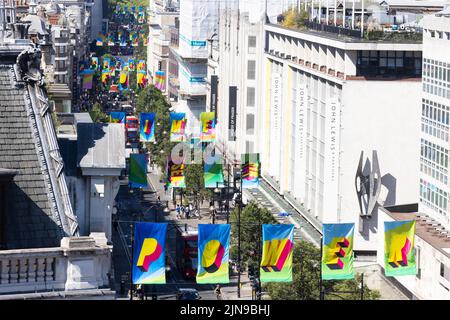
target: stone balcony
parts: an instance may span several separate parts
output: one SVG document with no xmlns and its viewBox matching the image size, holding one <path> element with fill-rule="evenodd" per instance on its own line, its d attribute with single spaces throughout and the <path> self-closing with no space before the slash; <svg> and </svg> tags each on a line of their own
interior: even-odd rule
<svg viewBox="0 0 450 320">
<path fill-rule="evenodd" d="M 90 237 L 67 237 L 62 239 L 60 247 L 50 248 L 25 249 L 0 251 L 0 294 L 8 294 L 32 292 L 59 291 L 68 291 L 84 289 L 95 289 L 109 287 L 109 276 L 111 272 L 111 258 L 112 246 L 107 244 L 104 233 L 91 233 Z"/>
</svg>

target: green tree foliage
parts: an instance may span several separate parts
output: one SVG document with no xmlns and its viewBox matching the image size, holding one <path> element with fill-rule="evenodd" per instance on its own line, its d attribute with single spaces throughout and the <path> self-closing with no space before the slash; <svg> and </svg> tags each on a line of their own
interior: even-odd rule
<svg viewBox="0 0 450 320">
<path fill-rule="evenodd" d="M 160 168 L 162 172 L 164 172 L 167 164 L 167 158 L 175 144 L 169 141 L 170 123 L 169 124 L 170 114 L 170 110 L 169 112 L 170 105 L 160 91 L 152 85 L 150 85 L 139 92 L 136 102 L 136 113 L 147 112 L 156 112 L 156 118 L 155 135 L 156 143 L 147 143 L 146 146 L 150 152 L 152 161 L 156 163 Z"/>
<path fill-rule="evenodd" d="M 208 200 L 212 198 L 212 190 L 204 188 L 204 172 L 202 164 L 190 164 L 186 166 L 185 175 L 186 186 L 185 193 L 188 197 L 193 198 L 199 206 L 199 202 L 203 202 L 204 200 Z"/>
<path fill-rule="evenodd" d="M 319 284 L 320 282 L 320 250 L 311 243 L 304 240 L 294 243 L 293 258 L 293 283 L 270 283 L 266 285 L 264 290 L 266 290 L 271 298 L 275 300 L 316 300 L 320 298 Z M 360 299 L 360 275 L 358 274 L 355 279 L 349 280 L 331 280 L 323 281 L 323 286 L 325 293 L 324 299 L 328 300 L 345 299 Z M 378 291 L 371 290 L 364 284 L 364 299 L 370 300 L 379 299 L 380 295 Z M 353 293 L 341 293 L 345 291 Z"/>
<path fill-rule="evenodd" d="M 282 23 L 284 27 L 301 29 L 305 27 L 305 22 L 307 22 L 309 18 L 309 13 L 305 10 L 303 8 L 299 11 L 295 9 L 294 10 L 290 9 L 287 11 L 283 13 L 284 19 Z"/>
<path fill-rule="evenodd" d="M 262 232 L 262 224 L 274 224 L 278 223 L 269 210 L 259 207 L 255 201 L 251 201 L 241 210 L 240 221 L 241 226 L 240 230 L 241 238 L 241 269 L 244 270 L 248 267 L 253 268 L 257 268 L 259 265 L 259 258 L 261 250 Z M 230 220 L 232 227 L 232 231 L 230 255 L 232 260 L 237 261 L 238 254 L 238 207 L 236 206 L 234 210 L 230 213 Z"/>
<path fill-rule="evenodd" d="M 97 101 L 93 106 L 91 111 L 89 113 L 91 117 L 93 122 L 99 122 L 104 123 L 109 122 L 109 116 L 103 112 L 101 107 L 99 103 Z"/>
</svg>

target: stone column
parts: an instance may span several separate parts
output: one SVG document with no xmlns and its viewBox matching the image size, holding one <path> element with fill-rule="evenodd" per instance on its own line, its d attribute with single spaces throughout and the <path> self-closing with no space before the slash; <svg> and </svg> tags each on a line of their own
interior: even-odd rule
<svg viewBox="0 0 450 320">
<path fill-rule="evenodd" d="M 28 278 L 28 270 L 29 268 L 28 259 L 24 258 L 25 259 L 19 259 L 19 281 L 20 283 L 24 283 L 27 282 Z"/>
<path fill-rule="evenodd" d="M 10 264 L 10 260 L 6 259 L 4 260 L 0 260 L 0 285 L 3 284 L 8 284 L 9 282 L 9 276 Z"/>
</svg>

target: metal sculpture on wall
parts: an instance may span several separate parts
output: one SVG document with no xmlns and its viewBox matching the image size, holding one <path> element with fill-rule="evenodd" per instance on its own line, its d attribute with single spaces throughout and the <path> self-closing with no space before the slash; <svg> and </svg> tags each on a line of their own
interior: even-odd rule
<svg viewBox="0 0 450 320">
<path fill-rule="evenodd" d="M 360 158 L 355 178 L 355 184 L 357 195 L 358 200 L 360 208 L 360 218 L 371 218 L 373 212 L 377 203 L 378 199 L 381 189 L 381 178 L 377 153 L 374 149 L 372 152 L 372 160 L 371 164 L 367 158 L 365 163 L 365 167 L 368 165 L 369 173 L 364 174 L 363 161 L 363 157 L 364 153 L 362 150 L 361 153 Z M 362 228 L 362 223 L 360 223 L 360 228 Z"/>
</svg>

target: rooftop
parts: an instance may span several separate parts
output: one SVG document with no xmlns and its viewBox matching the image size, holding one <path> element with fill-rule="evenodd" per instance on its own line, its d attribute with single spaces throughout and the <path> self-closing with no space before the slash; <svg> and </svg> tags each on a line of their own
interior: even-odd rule
<svg viewBox="0 0 450 320">
<path fill-rule="evenodd" d="M 430 217 L 424 214 L 416 212 L 392 212 L 385 208 L 383 208 L 386 213 L 396 221 L 407 220 L 416 220 L 416 235 L 425 241 L 448 257 L 450 258 L 450 230 L 447 230 L 444 228 L 437 222 Z"/>
</svg>

